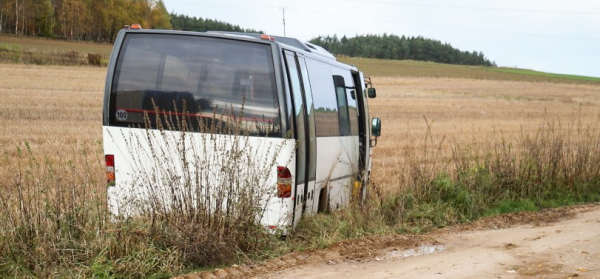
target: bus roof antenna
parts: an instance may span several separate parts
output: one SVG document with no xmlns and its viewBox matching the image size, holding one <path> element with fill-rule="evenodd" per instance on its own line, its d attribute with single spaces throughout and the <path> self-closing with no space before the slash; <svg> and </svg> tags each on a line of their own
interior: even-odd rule
<svg viewBox="0 0 600 279">
<path fill-rule="evenodd" d="M 286 33 L 285 18 L 285 10 L 289 7 L 280 7 L 281 11 L 282 9 L 283 19 L 283 25 L 284 33 L 284 37 L 286 37 Z"/>
</svg>

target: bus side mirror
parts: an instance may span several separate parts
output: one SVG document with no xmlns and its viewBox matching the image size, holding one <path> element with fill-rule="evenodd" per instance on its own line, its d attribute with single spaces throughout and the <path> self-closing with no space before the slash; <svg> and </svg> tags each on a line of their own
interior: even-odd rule
<svg viewBox="0 0 600 279">
<path fill-rule="evenodd" d="M 375 137 L 373 138 L 371 138 L 370 141 L 370 147 L 375 147 L 377 144 L 377 136 L 378 138 L 381 134 L 381 120 L 378 118 L 373 118 L 372 120 L 371 135 Z"/>
<path fill-rule="evenodd" d="M 373 136 L 378 137 L 381 135 L 381 120 L 378 118 L 373 118 L 372 121 L 372 127 L 371 131 Z"/>
<path fill-rule="evenodd" d="M 372 88 L 368 88 L 367 90 L 368 96 L 370 98 L 376 98 L 376 89 L 371 87 Z"/>
</svg>

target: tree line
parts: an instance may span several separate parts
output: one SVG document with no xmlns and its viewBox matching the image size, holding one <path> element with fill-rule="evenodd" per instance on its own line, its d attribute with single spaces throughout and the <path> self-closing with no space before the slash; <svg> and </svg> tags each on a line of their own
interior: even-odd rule
<svg viewBox="0 0 600 279">
<path fill-rule="evenodd" d="M 351 38 L 344 36 L 340 39 L 336 36 L 319 36 L 309 41 L 326 49 L 335 55 L 344 55 L 354 57 L 360 57 L 384 59 L 429 61 L 440 63 L 470 65 L 495 66 L 495 63 L 487 59 L 482 52 L 472 51 L 462 51 L 453 47 L 447 43 L 443 43 L 437 40 L 427 39 L 420 36 L 416 37 L 410 37 L 382 34 L 384 35 L 368 35 L 358 36 Z"/>
<path fill-rule="evenodd" d="M 190 31 L 225 31 L 263 33 L 258 30 L 246 29 L 228 23 L 210 19 L 206 19 L 168 13 L 163 0 L 0 0 L 0 33 L 42 37 L 70 40 L 81 40 L 103 42 L 113 42 L 119 30 L 128 25 L 135 23 L 141 24 L 143 28 L 156 29 L 170 29 Z"/>
<path fill-rule="evenodd" d="M 203 32 L 210 31 L 224 31 L 235 32 L 258 33 L 264 33 L 259 30 L 249 29 L 245 29 L 237 25 L 232 25 L 232 24 L 216 20 L 199 18 L 194 17 L 190 17 L 186 15 L 180 15 L 173 13 L 170 14 L 172 28 L 176 30 L 191 31 Z"/>
<path fill-rule="evenodd" d="M 34 36 L 72 40 L 84 40 L 102 42 L 113 42 L 119 30 L 132 23 L 140 23 L 144 28 L 171 29 L 170 16 L 162 0 L 0 0 L 0 33 L 10 33 L 19 35 Z"/>
</svg>

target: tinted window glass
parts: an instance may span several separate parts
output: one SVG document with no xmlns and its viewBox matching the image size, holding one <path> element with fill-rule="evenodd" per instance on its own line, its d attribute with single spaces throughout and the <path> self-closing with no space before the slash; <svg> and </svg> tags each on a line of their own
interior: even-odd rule
<svg viewBox="0 0 600 279">
<path fill-rule="evenodd" d="M 304 58 L 299 57 L 299 65 L 301 69 L 302 81 L 306 99 L 307 114 L 308 122 L 309 148 L 309 167 L 308 172 L 309 180 L 311 181 L 316 179 L 316 141 L 315 120 L 315 116 L 313 102 L 313 95 L 305 60 Z"/>
<path fill-rule="evenodd" d="M 339 123 L 335 90 L 332 82 L 331 81 L 331 72 L 328 64 L 317 61 L 310 59 L 312 60 L 306 60 L 308 68 L 310 71 L 310 82 L 313 93 L 315 120 L 316 136 L 320 137 L 333 136 L 339 136 Z"/>
<path fill-rule="evenodd" d="M 356 89 L 352 89 L 350 90 L 346 90 L 347 92 L 348 110 L 350 125 L 350 134 L 353 135 L 358 135 L 359 133 L 359 121 L 357 104 L 356 95 Z"/>
<path fill-rule="evenodd" d="M 234 123 L 241 126 L 243 133 L 281 137 L 279 110 L 274 68 L 270 45 L 215 38 L 166 34 L 127 34 L 117 62 L 111 95 L 111 103 L 110 124 L 118 126 L 161 128 L 178 130 L 203 131 L 217 121 L 219 127 L 230 126 Z"/>
<path fill-rule="evenodd" d="M 338 107 L 339 115 L 339 130 L 340 136 L 345 136 L 350 135 L 350 127 L 348 111 L 348 105 L 345 86 L 344 78 L 341 76 L 333 76 L 334 83 L 335 87 L 336 98 Z"/>
<path fill-rule="evenodd" d="M 290 53 L 286 53 L 286 58 L 291 91 L 294 103 L 294 109 L 296 124 L 297 155 L 296 174 L 297 184 L 301 184 L 305 182 L 306 160 L 306 145 L 305 122 L 305 111 L 304 102 L 302 94 L 302 90 L 296 60 L 294 55 Z"/>
</svg>

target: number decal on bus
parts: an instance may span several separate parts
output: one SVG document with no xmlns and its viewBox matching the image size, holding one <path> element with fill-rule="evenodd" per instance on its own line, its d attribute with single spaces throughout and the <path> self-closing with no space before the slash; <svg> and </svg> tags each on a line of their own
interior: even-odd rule
<svg viewBox="0 0 600 279">
<path fill-rule="evenodd" d="M 126 121 L 128 117 L 128 115 L 127 111 L 123 110 L 117 110 L 115 114 L 117 120 L 120 121 Z"/>
</svg>

